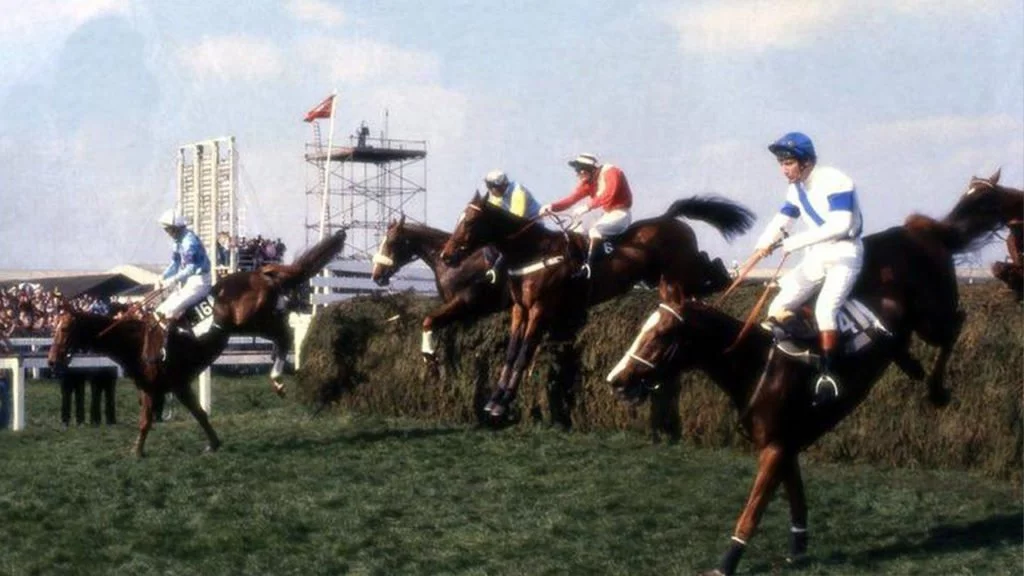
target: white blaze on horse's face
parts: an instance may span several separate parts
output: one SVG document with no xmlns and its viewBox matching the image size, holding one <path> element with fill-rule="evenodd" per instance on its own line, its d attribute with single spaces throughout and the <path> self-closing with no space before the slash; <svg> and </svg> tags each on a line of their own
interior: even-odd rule
<svg viewBox="0 0 1024 576">
<path fill-rule="evenodd" d="M 393 259 L 384 253 L 388 237 L 386 234 L 382 240 L 377 252 L 373 257 L 372 261 L 374 264 L 372 275 L 377 277 L 381 272 L 379 267 L 390 267 L 394 265 Z"/>
<path fill-rule="evenodd" d="M 610 383 L 614 382 L 621 372 L 625 370 L 642 342 L 646 333 L 655 328 L 661 320 L 661 315 L 659 310 L 655 310 L 648 318 L 643 325 L 640 331 L 629 348 L 617 364 L 607 376 L 606 381 Z"/>
</svg>

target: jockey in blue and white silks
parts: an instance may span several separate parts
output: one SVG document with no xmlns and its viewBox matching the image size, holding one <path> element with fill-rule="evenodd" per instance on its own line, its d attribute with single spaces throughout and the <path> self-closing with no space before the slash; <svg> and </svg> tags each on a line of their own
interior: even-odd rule
<svg viewBox="0 0 1024 576">
<path fill-rule="evenodd" d="M 167 233 L 174 241 L 174 249 L 171 262 L 162 275 L 157 288 L 169 287 L 172 291 L 156 309 L 157 316 L 171 321 L 176 320 L 189 308 L 206 297 L 211 288 L 211 265 L 205 249 L 197 235 L 186 227 L 184 219 L 172 210 L 168 210 L 161 217 L 159 222 Z"/>
<path fill-rule="evenodd" d="M 838 387 L 830 370 L 838 350 L 837 313 L 852 289 L 863 264 L 862 218 L 854 182 L 845 174 L 834 168 L 818 165 L 812 141 L 802 133 L 788 133 L 768 147 L 777 158 L 784 175 L 789 182 L 785 203 L 758 240 L 755 250 L 764 257 L 772 251 L 796 218 L 800 218 L 807 226 L 808 230 L 785 238 L 781 243 L 782 250 L 787 254 L 800 250 L 806 251 L 802 262 L 783 276 L 779 282 L 780 291 L 769 306 L 767 323 L 782 326 L 787 318 L 806 301 L 817 287 L 822 286 L 814 310 L 815 317 L 820 333 L 822 353 L 822 373 L 831 383 L 826 382 L 831 391 L 838 395 Z"/>
</svg>

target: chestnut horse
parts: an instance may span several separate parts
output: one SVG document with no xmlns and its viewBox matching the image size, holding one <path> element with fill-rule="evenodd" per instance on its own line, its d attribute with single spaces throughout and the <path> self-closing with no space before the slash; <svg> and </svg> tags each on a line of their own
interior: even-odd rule
<svg viewBox="0 0 1024 576">
<path fill-rule="evenodd" d="M 268 264 L 254 271 L 237 272 L 227 275 L 217 282 L 211 290 L 214 300 L 213 322 L 229 335 L 250 335 L 266 338 L 273 343 L 272 357 L 274 361 L 270 376 L 275 392 L 283 396 L 285 388 L 281 381 L 285 361 L 292 345 L 292 331 L 287 321 L 286 299 L 289 294 L 316 274 L 342 250 L 347 235 L 342 229 L 315 244 L 302 254 L 290 265 Z"/>
<path fill-rule="evenodd" d="M 371 279 L 380 286 L 387 286 L 394 273 L 417 258 L 422 261 L 434 272 L 437 291 L 443 305 L 427 314 L 423 321 L 421 353 L 426 361 L 432 365 L 436 362 L 434 331 L 460 320 L 481 317 L 508 308 L 511 304 L 505 277 L 501 277 L 493 284 L 484 278 L 489 267 L 484 256 L 484 249 L 477 250 L 457 266 L 449 266 L 440 257 L 440 253 L 451 234 L 422 224 L 406 223 L 404 214 L 400 219 L 391 223 L 373 261 Z"/>
<path fill-rule="evenodd" d="M 755 217 L 748 209 L 724 199 L 695 197 L 675 201 L 662 216 L 636 222 L 613 240 L 615 251 L 595 263 L 592 280 L 572 278 L 577 266 L 572 253 L 581 256 L 586 239 L 580 234 L 548 230 L 536 219 L 523 219 L 489 204 L 478 193 L 468 205 L 442 252 L 442 260 L 454 267 L 480 247 L 491 244 L 503 253 L 507 263 L 512 305 L 510 337 L 505 360 L 496 388 L 484 410 L 493 418 L 502 419 L 513 401 L 524 373 L 532 362 L 541 339 L 548 331 L 557 341 L 571 338 L 584 320 L 587 307 L 623 294 L 639 282 L 658 286 L 664 298 L 669 294 L 700 296 L 722 289 L 731 281 L 724 267 L 714 267 L 698 249 L 696 237 L 691 227 L 678 219 L 683 216 L 707 222 L 719 230 L 727 239 L 750 228 Z"/>
<path fill-rule="evenodd" d="M 142 457 L 147 436 L 153 421 L 153 402 L 155 397 L 170 392 L 188 409 L 206 434 L 208 441 L 207 451 L 215 451 L 221 444 L 209 421 L 208 416 L 199 404 L 190 383 L 219 356 L 226 346 L 230 335 L 223 330 L 214 328 L 198 338 L 175 331 L 171 333 L 167 346 L 167 362 L 158 362 L 162 338 L 160 326 L 147 321 L 133 318 L 114 319 L 108 316 L 63 310 L 57 318 L 53 341 L 48 354 L 48 364 L 59 372 L 67 367 L 73 353 L 78 350 L 91 350 L 109 357 L 121 366 L 127 376 L 133 379 L 141 394 L 141 400 L 138 436 L 134 446 L 135 456 Z"/>
<path fill-rule="evenodd" d="M 905 225 L 865 237 L 865 264 L 851 296 L 872 309 L 890 333 L 861 351 L 838 359 L 835 371 L 844 388 L 836 402 L 812 408 L 812 383 L 817 369 L 776 353 L 772 337 L 758 329 L 736 343 L 744 323 L 714 309 L 680 300 L 664 301 L 646 323 L 635 341 L 607 378 L 615 393 L 632 401 L 644 400 L 649 391 L 649 379 L 672 377 L 685 370 L 701 369 L 728 394 L 741 416 L 740 423 L 759 451 L 758 472 L 746 505 L 737 522 L 732 542 L 718 569 L 707 574 L 732 574 L 776 487 L 782 483 L 790 499 L 792 557 L 806 553 L 807 511 L 798 458 L 800 452 L 834 427 L 862 401 L 888 366 L 895 361 L 908 374 L 924 375 L 920 366 L 908 353 L 912 333 L 941 349 L 928 380 L 929 399 L 941 407 L 949 402 L 949 391 L 943 387 L 944 370 L 963 323 L 952 256 L 974 245 L 991 231 L 997 216 L 992 203 L 963 199 L 941 222 L 919 214 L 909 217 Z M 963 207 L 970 200 L 973 210 Z"/>
</svg>

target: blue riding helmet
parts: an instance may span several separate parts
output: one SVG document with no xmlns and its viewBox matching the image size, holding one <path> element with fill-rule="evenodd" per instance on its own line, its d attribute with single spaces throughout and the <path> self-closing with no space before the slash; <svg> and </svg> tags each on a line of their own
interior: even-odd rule
<svg viewBox="0 0 1024 576">
<path fill-rule="evenodd" d="M 799 132 L 792 132 L 786 134 L 771 144 L 768 148 L 777 158 L 781 160 L 789 158 L 794 158 L 800 162 L 816 161 L 816 154 L 813 143 L 807 135 Z"/>
</svg>

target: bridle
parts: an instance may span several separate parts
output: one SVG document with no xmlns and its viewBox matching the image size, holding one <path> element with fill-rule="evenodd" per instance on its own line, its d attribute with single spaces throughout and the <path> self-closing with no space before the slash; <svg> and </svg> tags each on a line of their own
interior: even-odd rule
<svg viewBox="0 0 1024 576">
<path fill-rule="evenodd" d="M 651 361 L 644 358 L 630 350 L 627 354 L 627 357 L 653 370 L 657 370 L 657 363 Z M 685 323 L 682 313 L 678 312 L 670 306 L 664 303 L 659 303 L 659 308 L 667 311 L 681 324 Z M 670 362 L 679 344 L 673 343 L 669 348 L 663 359 Z"/>
<path fill-rule="evenodd" d="M 535 216 L 530 218 L 519 228 L 513 232 L 505 236 L 505 240 L 512 240 L 524 233 L 537 223 L 540 220 L 541 216 Z M 467 205 L 467 209 L 472 209 L 478 212 L 483 212 L 483 207 L 471 203 Z M 462 243 L 457 246 L 457 250 L 463 252 L 467 250 L 465 243 Z"/>
</svg>

